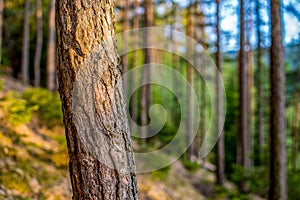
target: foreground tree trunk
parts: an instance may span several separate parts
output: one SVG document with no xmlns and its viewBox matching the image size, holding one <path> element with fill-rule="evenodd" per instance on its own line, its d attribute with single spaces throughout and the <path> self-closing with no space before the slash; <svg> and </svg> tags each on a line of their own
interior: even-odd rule
<svg viewBox="0 0 300 200">
<path fill-rule="evenodd" d="M 29 82 L 29 22 L 30 6 L 30 2 L 29 0 L 25 0 L 25 4 L 24 23 L 23 37 L 22 56 L 22 79 L 23 83 L 28 84 Z"/>
<path fill-rule="evenodd" d="M 69 162 L 71 180 L 73 191 L 73 199 L 77 200 L 86 199 L 99 199 L 103 200 L 112 199 L 137 199 L 137 187 L 132 148 L 124 103 L 121 76 L 121 68 L 117 52 L 114 25 L 114 19 L 113 0 L 99 1 L 78 1 L 66 0 L 56 2 L 56 20 L 57 34 L 59 91 L 62 103 L 70 163 Z"/>
<path fill-rule="evenodd" d="M 34 75 L 35 73 L 34 86 L 39 88 L 41 79 L 41 74 L 40 65 L 42 52 L 43 36 L 43 28 L 42 9 L 42 1 L 40 0 L 36 0 L 36 12 L 37 30 L 37 37 L 36 48 L 34 64 Z"/>
<path fill-rule="evenodd" d="M 217 184 L 222 185 L 223 185 L 224 181 L 224 144 L 223 133 L 222 133 L 217 143 L 216 152 L 216 161 L 217 171 L 216 169 Z M 217 74 L 216 79 L 216 103 L 217 111 L 216 118 L 217 116 L 216 123 L 216 130 L 217 130 L 216 134 L 219 135 L 222 131 L 222 125 L 221 120 L 223 104 L 222 99 L 221 81 L 219 76 Z M 220 43 L 220 34 L 221 36 L 220 29 L 220 0 L 216 0 L 217 6 L 217 23 L 216 27 L 217 33 L 217 44 L 216 63 L 217 67 L 220 74 L 221 74 L 222 70 L 222 57 Z"/>
<path fill-rule="evenodd" d="M 47 87 L 49 91 L 54 91 L 56 87 L 56 78 L 55 71 L 56 61 L 55 38 L 55 0 L 50 0 L 49 19 L 49 31 L 47 57 Z"/>
<path fill-rule="evenodd" d="M 286 200 L 287 198 L 286 166 L 287 162 L 286 155 L 286 132 L 285 109 L 285 81 L 284 60 L 282 38 L 282 34 L 281 15 L 280 11 L 281 7 L 280 0 L 271 0 L 271 38 L 272 40 L 270 56 L 271 64 L 270 68 L 271 78 L 271 92 L 270 105 L 271 105 L 270 122 L 270 182 L 269 199 L 274 200 Z"/>
</svg>

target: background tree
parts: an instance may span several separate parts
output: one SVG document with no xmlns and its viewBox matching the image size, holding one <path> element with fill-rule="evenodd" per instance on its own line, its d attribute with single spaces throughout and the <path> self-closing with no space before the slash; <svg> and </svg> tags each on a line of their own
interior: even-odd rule
<svg viewBox="0 0 300 200">
<path fill-rule="evenodd" d="M 269 199 L 274 200 L 287 200 L 287 188 L 286 175 L 287 171 L 286 166 L 286 132 L 285 109 L 285 84 L 284 61 L 284 56 L 282 38 L 281 11 L 281 5 L 280 0 L 271 0 L 271 34 L 272 42 L 270 52 L 270 70 L 271 78 L 270 82 L 271 90 L 270 106 L 271 104 L 270 123 L 270 182 Z"/>
<path fill-rule="evenodd" d="M 216 105 L 217 109 L 216 118 L 217 116 L 216 123 L 216 134 L 218 135 L 221 133 L 220 137 L 217 143 L 216 154 L 216 164 L 217 168 L 216 172 L 217 178 L 217 183 L 221 185 L 224 183 L 224 144 L 222 126 L 222 121 L 221 123 L 222 115 L 223 111 L 222 110 L 223 106 L 222 97 L 221 83 L 220 76 L 216 75 Z M 220 0 L 216 0 L 217 8 L 217 20 L 216 24 L 217 40 L 217 44 L 216 63 L 219 74 L 220 73 L 221 75 L 222 71 L 222 58 L 220 42 L 221 33 L 220 32 Z"/>
<path fill-rule="evenodd" d="M 25 84 L 28 84 L 29 82 L 29 43 L 29 21 L 30 6 L 30 2 L 29 0 L 25 0 L 25 4 L 24 19 L 24 28 L 23 33 L 22 58 L 22 79 Z"/>
<path fill-rule="evenodd" d="M 42 12 L 43 14 L 42 7 L 42 1 L 40 0 L 36 0 L 36 13 L 37 31 L 37 36 L 36 49 L 34 63 L 34 71 L 35 75 L 34 84 L 35 87 L 39 87 L 40 86 L 41 78 L 41 73 L 40 66 L 42 53 L 43 35 L 43 25 Z"/>
<path fill-rule="evenodd" d="M 4 4 L 3 0 L 0 0 L 0 63 L 1 65 L 2 57 L 2 46 L 3 30 L 3 12 Z"/>
<path fill-rule="evenodd" d="M 55 0 L 50 0 L 49 9 L 48 23 L 49 31 L 48 41 L 47 52 L 47 86 L 48 90 L 53 91 L 55 90 L 56 86 L 56 74 L 55 76 L 56 68 L 56 61 L 55 38 Z"/>
<path fill-rule="evenodd" d="M 56 5 L 56 16 L 58 59 L 58 66 L 59 92 L 61 97 L 70 161 L 70 172 L 73 191 L 73 199 L 137 199 L 137 195 L 136 176 L 134 170 L 134 163 L 129 131 L 127 122 L 123 96 L 122 84 L 117 84 L 117 81 L 121 81 L 121 68 L 117 54 L 116 41 L 114 27 L 114 5 L 112 0 L 107 1 L 87 2 L 77 2 L 77 4 L 70 0 L 65 1 L 58 1 Z M 80 103 L 80 99 L 76 99 L 76 94 L 73 89 L 77 87 L 80 91 L 78 95 L 87 90 L 91 92 L 91 96 L 85 95 L 82 97 L 84 101 L 92 102 L 87 106 L 95 105 L 93 111 L 83 107 L 83 112 L 75 111 L 86 104 L 79 106 L 72 107 L 76 100 Z M 93 154 L 83 143 L 79 130 L 86 130 L 83 137 L 89 142 L 92 137 L 93 144 L 101 146 L 94 147 L 99 154 Z M 97 128 L 96 133 L 86 122 L 85 117 L 92 117 L 96 116 L 93 122 Z M 77 86 L 74 82 L 78 82 Z M 96 12 L 89 12 L 92 10 Z"/>
</svg>

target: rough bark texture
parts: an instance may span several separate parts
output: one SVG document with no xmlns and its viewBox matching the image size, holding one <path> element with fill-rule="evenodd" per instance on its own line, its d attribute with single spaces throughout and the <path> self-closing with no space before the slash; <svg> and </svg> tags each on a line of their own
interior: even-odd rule
<svg viewBox="0 0 300 200">
<path fill-rule="evenodd" d="M 298 150 L 298 146 L 299 122 L 299 108 L 298 104 L 299 100 L 299 91 L 297 87 L 295 87 L 294 96 L 294 114 L 293 118 L 292 135 L 293 139 L 292 150 L 292 169 L 295 173 L 297 170 L 297 160 Z M 298 80 L 297 78 L 296 80 Z"/>
<path fill-rule="evenodd" d="M 70 163 L 69 162 L 71 180 L 73 191 L 73 199 L 99 199 L 103 200 L 112 199 L 137 199 L 137 187 L 132 148 L 124 103 L 121 76 L 121 68 L 117 52 L 114 25 L 113 0 L 92 1 L 80 0 L 76 1 L 66 0 L 56 2 L 57 45 L 58 49 L 58 67 L 59 91 L 62 103 Z"/>
<path fill-rule="evenodd" d="M 191 84 L 192 86 L 193 67 L 189 61 L 187 64 L 187 80 L 190 85 L 187 85 L 187 111 L 186 115 L 187 119 L 186 128 L 187 140 L 186 142 L 188 146 L 189 146 L 188 151 L 188 158 L 191 159 L 193 154 L 193 145 L 188 144 L 192 144 L 193 136 L 192 130 L 193 126 L 192 107 L 192 92 L 190 86 Z M 186 30 L 187 36 L 192 37 L 193 37 L 193 29 L 192 10 L 193 7 L 192 0 L 190 0 L 189 9 L 188 7 L 187 16 L 187 23 Z M 187 56 L 190 56 L 192 53 L 191 45 L 188 39 L 186 48 L 187 50 Z"/>
<path fill-rule="evenodd" d="M 272 40 L 270 56 L 271 64 L 270 68 L 271 78 L 271 92 L 270 105 L 271 105 L 270 122 L 270 182 L 269 199 L 274 200 L 287 200 L 286 166 L 287 162 L 286 157 L 286 132 L 285 109 L 285 83 L 284 60 L 282 38 L 282 34 L 281 15 L 280 8 L 281 10 L 280 0 L 271 0 L 271 22 L 272 32 L 271 36 Z"/>
<path fill-rule="evenodd" d="M 54 91 L 56 88 L 56 78 L 55 71 L 56 61 L 55 38 L 55 0 L 50 0 L 49 17 L 49 31 L 47 57 L 47 87 L 49 91 Z"/>
<path fill-rule="evenodd" d="M 30 8 L 30 4 L 29 0 L 25 0 L 25 4 L 24 23 L 23 37 L 22 54 L 22 79 L 25 84 L 28 84 L 29 82 L 29 18 Z"/>
<path fill-rule="evenodd" d="M 262 164 L 263 148 L 263 115 L 262 106 L 263 102 L 262 87 L 262 72 L 263 74 L 261 58 L 262 58 L 262 50 L 260 45 L 261 41 L 261 37 L 260 26 L 261 23 L 259 9 L 260 9 L 259 5 L 259 1 L 257 0 L 256 3 L 257 29 L 257 41 L 258 39 L 257 46 L 257 50 L 256 59 L 257 65 L 256 78 L 257 98 L 257 108 L 256 112 L 257 118 L 256 126 L 257 138 L 257 146 L 258 160 L 258 164 Z"/>
<path fill-rule="evenodd" d="M 142 127 L 141 132 L 142 142 L 145 143 L 148 132 L 146 126 L 148 122 L 148 113 L 151 103 L 151 89 L 150 84 L 149 84 L 142 86 L 141 97 L 141 123 Z M 144 1 L 145 19 L 145 27 L 151 27 L 153 24 L 153 4 L 152 0 L 146 0 Z M 151 79 L 150 74 L 151 74 L 151 70 L 150 66 L 145 66 L 143 69 L 142 75 L 142 79 L 143 83 L 149 83 Z M 152 50 L 148 48 L 147 48 L 145 49 L 144 50 L 144 64 L 148 64 L 152 62 Z M 145 36 L 144 41 L 146 46 L 151 43 L 151 37 L 150 32 L 146 31 L 145 32 Z"/>
<path fill-rule="evenodd" d="M 217 143 L 216 150 L 217 150 L 216 155 L 216 164 L 217 168 L 216 172 L 217 182 L 221 186 L 224 182 L 224 144 L 223 133 L 222 133 Z M 217 110 L 216 117 L 216 124 L 217 130 L 216 134 L 219 135 L 219 133 L 223 132 L 222 129 L 222 119 L 223 107 L 222 96 L 221 83 L 220 76 L 216 75 L 216 104 Z M 217 22 L 216 26 L 217 38 L 217 45 L 216 62 L 217 68 L 220 74 L 221 74 L 222 70 L 222 57 L 220 43 L 220 34 L 221 36 L 220 29 L 220 0 L 217 0 Z"/>
<path fill-rule="evenodd" d="M 41 74 L 40 65 L 42 52 L 43 36 L 43 28 L 42 9 L 42 1 L 40 0 L 36 0 L 36 12 L 37 30 L 37 38 L 35 55 L 34 64 L 34 75 L 35 73 L 34 85 L 35 87 L 39 87 L 40 86 L 41 78 Z"/>
<path fill-rule="evenodd" d="M 0 64 L 1 66 L 2 58 L 2 40 L 3 36 L 2 38 L 3 26 L 3 14 L 4 4 L 3 0 L 0 0 Z"/>
</svg>

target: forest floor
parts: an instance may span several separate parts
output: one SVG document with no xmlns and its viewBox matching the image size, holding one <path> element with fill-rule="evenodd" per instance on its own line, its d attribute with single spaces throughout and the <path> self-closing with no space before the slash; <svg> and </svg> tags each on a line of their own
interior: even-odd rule
<svg viewBox="0 0 300 200">
<path fill-rule="evenodd" d="M 41 123 L 37 115 L 33 115 L 29 123 L 14 125 L 7 122 L 8 115 L 4 110 L 0 108 L 0 199 L 47 199 L 51 200 L 64 199 L 71 199 L 71 187 L 68 170 L 68 158 L 64 130 L 62 126 L 57 126 L 49 128 Z M 195 171 L 191 172 L 184 167 L 181 161 L 176 161 L 171 166 L 169 172 L 155 172 L 144 174 L 138 174 L 139 200 L 190 200 L 213 199 L 234 199 L 230 197 L 238 192 L 235 185 L 227 181 L 222 188 L 215 186 L 215 173 L 201 167 Z M 27 88 L 19 82 L 5 76 L 0 76 L 3 88 L 0 92 L 0 100 L 4 97 L 7 92 L 13 90 L 17 93 L 22 92 Z M 262 199 L 260 197 L 249 194 L 246 199 Z M 4 101 L 0 101 L 2 106 Z"/>
</svg>

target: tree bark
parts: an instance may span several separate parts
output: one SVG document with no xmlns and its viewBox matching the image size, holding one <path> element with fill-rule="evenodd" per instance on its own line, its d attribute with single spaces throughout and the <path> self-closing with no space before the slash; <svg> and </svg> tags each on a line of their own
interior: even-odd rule
<svg viewBox="0 0 300 200">
<path fill-rule="evenodd" d="M 271 0 L 271 38 L 272 40 L 270 56 L 271 66 L 270 65 L 271 83 L 270 81 L 271 89 L 271 94 L 270 103 L 271 107 L 270 120 L 270 182 L 269 199 L 274 200 L 287 200 L 286 163 L 287 165 L 286 154 L 286 131 L 285 108 L 285 81 L 284 60 L 282 38 L 281 11 L 280 13 L 281 5 L 280 0 Z"/>
<path fill-rule="evenodd" d="M 253 104 L 252 100 L 253 92 L 253 52 L 251 48 L 247 53 L 247 88 L 248 110 L 247 114 L 248 124 L 248 135 L 247 142 L 248 146 L 247 154 L 249 158 L 249 161 L 248 166 L 251 167 L 253 166 L 253 159 L 251 159 L 251 158 L 253 154 L 253 128 L 252 124 L 253 120 Z M 249 40 L 248 38 L 248 43 L 250 47 L 250 44 Z"/>
<path fill-rule="evenodd" d="M 22 55 L 22 79 L 25 84 L 28 84 L 29 82 L 29 20 L 30 8 L 30 4 L 29 0 L 25 0 L 25 4 L 24 23 L 24 29 L 23 36 Z"/>
<path fill-rule="evenodd" d="M 221 118 L 222 120 L 223 107 L 222 96 L 221 83 L 220 76 L 216 75 L 216 104 L 217 110 L 216 117 L 216 134 L 218 135 L 222 132 L 217 143 L 216 152 L 216 163 L 217 171 L 216 169 L 217 184 L 222 185 L 223 185 L 224 181 L 224 143 L 222 125 Z M 217 69 L 221 75 L 222 69 L 222 57 L 220 39 L 221 34 L 220 29 L 220 0 L 216 0 L 217 6 L 217 21 L 216 25 L 217 39 L 217 46 L 216 61 Z"/>
<path fill-rule="evenodd" d="M 262 50 L 260 45 L 261 41 L 261 35 L 260 28 L 261 20 L 260 22 L 259 4 L 259 0 L 256 1 L 256 6 L 257 26 L 257 52 L 256 56 L 257 68 L 256 76 L 257 100 L 257 111 L 256 109 L 257 115 L 257 123 L 256 127 L 257 135 L 257 143 L 258 163 L 259 165 L 262 164 L 263 158 L 262 159 L 263 153 L 263 144 L 264 146 L 263 137 L 263 115 L 262 106 L 263 102 L 262 85 L 262 72 L 263 74 L 261 58 L 262 58 Z"/>
<path fill-rule="evenodd" d="M 34 75 L 35 73 L 34 85 L 35 87 L 39 87 L 40 86 L 41 78 L 41 74 L 40 65 L 42 52 L 43 36 L 43 30 L 42 7 L 42 1 L 40 0 L 36 0 L 36 12 L 37 30 L 37 37 L 36 48 L 34 64 Z"/>
<path fill-rule="evenodd" d="M 248 104 L 247 97 L 248 99 L 247 84 L 247 77 L 246 56 L 245 51 L 244 47 L 245 47 L 244 14 L 244 0 L 240 0 L 240 40 L 239 63 L 239 128 L 238 132 L 237 155 L 237 164 L 243 167 L 248 168 L 249 163 L 248 152 L 248 145 L 247 141 L 248 137 L 248 121 L 247 117 L 248 113 Z M 240 189 L 245 192 L 247 190 L 247 186 L 245 182 L 243 180 L 240 185 Z"/>
<path fill-rule="evenodd" d="M 187 80 L 189 84 L 188 86 L 187 84 L 187 119 L 186 128 L 187 140 L 186 142 L 188 146 L 189 146 L 188 151 L 188 158 L 191 159 L 193 155 L 193 145 L 188 145 L 193 143 L 192 142 L 193 136 L 192 129 L 193 125 L 192 104 L 193 106 L 192 97 L 192 92 L 190 87 L 192 86 L 193 72 L 193 67 L 190 62 L 187 62 Z M 187 21 L 186 30 L 187 36 L 192 37 L 193 37 L 193 29 L 192 10 L 193 7 L 192 0 L 190 0 L 190 3 L 187 12 Z M 187 56 L 190 56 L 192 53 L 191 45 L 188 39 L 186 48 L 187 52 Z"/>
<path fill-rule="evenodd" d="M 292 131 L 293 142 L 292 147 L 292 168 L 293 172 L 296 172 L 297 168 L 297 164 L 298 146 L 298 142 L 299 124 L 299 109 L 298 105 L 299 99 L 299 91 L 297 87 L 295 87 L 294 96 L 294 111 Z M 298 80 L 297 78 L 296 80 Z"/>
<path fill-rule="evenodd" d="M 47 58 L 47 87 L 49 91 L 54 91 L 56 88 L 56 61 L 55 38 L 56 40 L 55 33 L 55 0 L 50 0 L 49 19 L 49 25 L 48 23 L 49 29 L 48 43 Z"/>
<path fill-rule="evenodd" d="M 148 123 L 148 113 L 151 103 L 151 89 L 150 84 L 146 84 L 148 85 L 143 85 L 142 89 L 141 100 L 141 123 L 142 127 L 141 132 L 142 143 L 145 143 L 148 132 L 146 126 Z M 145 19 L 145 27 L 151 27 L 153 24 L 153 4 L 152 0 L 146 0 L 144 1 Z M 150 66 L 145 66 L 143 67 L 142 76 L 142 80 L 143 84 L 145 83 L 149 83 L 151 79 L 151 70 Z M 148 48 L 147 48 L 145 49 L 144 50 L 144 64 L 150 64 L 152 61 L 152 50 Z M 145 31 L 145 45 L 148 46 L 151 42 L 151 36 L 149 31 Z"/>
<path fill-rule="evenodd" d="M 2 62 L 2 46 L 3 30 L 3 14 L 4 4 L 3 0 L 0 0 L 0 66 Z"/>
<path fill-rule="evenodd" d="M 71 180 L 73 191 L 73 199 L 77 200 L 82 199 L 137 199 L 137 187 L 133 155 L 123 95 L 120 59 L 117 54 L 114 20 L 113 0 L 99 1 L 76 1 L 66 0 L 56 2 L 56 20 L 57 34 L 59 91 L 62 103 L 70 163 L 69 162 Z"/>
</svg>

